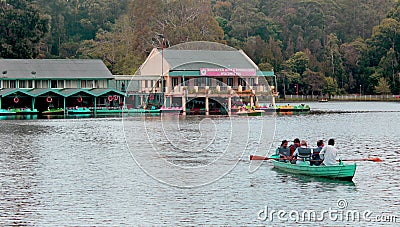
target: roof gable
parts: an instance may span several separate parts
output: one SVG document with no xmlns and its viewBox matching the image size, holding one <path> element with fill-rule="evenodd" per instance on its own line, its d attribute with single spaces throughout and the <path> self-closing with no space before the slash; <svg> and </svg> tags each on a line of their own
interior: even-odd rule
<svg viewBox="0 0 400 227">
<path fill-rule="evenodd" d="M 258 69 L 257 65 L 252 62 L 243 51 L 233 51 L 219 50 L 215 51 L 211 50 L 168 50 L 164 50 L 164 56 L 165 60 L 169 63 L 171 70 L 200 70 L 200 68 L 244 68 L 248 69 L 250 68 L 254 68 Z"/>
</svg>

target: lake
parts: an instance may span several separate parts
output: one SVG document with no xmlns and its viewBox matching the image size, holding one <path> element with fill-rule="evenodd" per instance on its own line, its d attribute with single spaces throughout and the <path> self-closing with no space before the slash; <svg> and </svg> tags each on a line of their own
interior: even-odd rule
<svg viewBox="0 0 400 227">
<path fill-rule="evenodd" d="M 371 226 L 382 225 L 393 226 L 400 221 L 400 157 L 400 103 L 378 102 L 330 102 L 326 103 L 308 103 L 313 110 L 330 111 L 334 113 L 268 116 L 264 117 L 220 117 L 191 116 L 181 117 L 173 115 L 164 116 L 64 119 L 0 120 L 0 226 L 66 226 L 189 225 L 250 225 L 285 226 L 298 224 L 307 226 L 326 225 Z M 357 169 L 353 182 L 346 182 L 288 174 L 274 169 L 270 161 L 250 163 L 249 154 L 271 154 L 284 138 L 291 141 L 296 137 L 307 140 L 310 145 L 315 145 L 317 140 L 335 138 L 340 157 L 348 159 L 370 157 L 380 157 L 384 162 L 357 162 Z M 300 219 L 304 212 L 313 212 L 318 216 L 313 219 Z M 348 218 L 348 211 L 357 219 Z"/>
</svg>

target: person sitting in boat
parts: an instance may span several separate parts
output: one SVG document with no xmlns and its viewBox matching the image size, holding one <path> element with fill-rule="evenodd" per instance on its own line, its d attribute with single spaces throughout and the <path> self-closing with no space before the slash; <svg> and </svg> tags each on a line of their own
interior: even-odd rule
<svg viewBox="0 0 400 227">
<path fill-rule="evenodd" d="M 277 153 L 280 157 L 280 161 L 284 162 L 288 162 L 286 161 L 289 160 L 290 156 L 290 148 L 288 146 L 288 142 L 287 140 L 283 140 L 280 146 L 280 147 L 277 148 Z"/>
<path fill-rule="evenodd" d="M 294 153 L 297 148 L 300 147 L 300 142 L 299 138 L 295 138 L 292 145 L 290 145 L 290 156 L 293 156 Z"/>
<path fill-rule="evenodd" d="M 313 148 L 312 150 L 313 150 L 311 158 L 312 159 L 311 162 L 311 166 L 316 165 L 314 166 L 318 166 L 322 163 L 322 159 L 320 157 L 320 153 L 323 147 L 324 147 L 324 143 L 323 140 L 318 140 L 317 143 L 317 148 Z"/>
<path fill-rule="evenodd" d="M 312 152 L 312 149 L 310 148 L 308 148 L 307 143 L 305 140 L 302 140 L 300 143 L 300 147 L 297 148 L 294 153 L 293 156 L 294 157 L 297 159 L 296 163 L 297 165 L 301 165 L 304 163 L 310 165 L 310 160 Z"/>
<path fill-rule="evenodd" d="M 334 146 L 335 142 L 334 139 L 329 139 L 328 144 L 328 145 L 323 147 L 320 153 L 321 160 L 322 158 L 323 160 L 322 165 L 329 166 L 336 165 L 336 158 L 338 151 Z"/>
<path fill-rule="evenodd" d="M 290 148 L 290 159 L 294 158 L 293 157 L 293 155 L 295 151 L 299 146 L 300 148 L 300 142 L 299 138 L 295 138 L 293 142 L 293 144 L 291 144 L 289 148 Z M 295 161 L 291 161 L 292 164 L 294 164 L 297 162 Z"/>
</svg>

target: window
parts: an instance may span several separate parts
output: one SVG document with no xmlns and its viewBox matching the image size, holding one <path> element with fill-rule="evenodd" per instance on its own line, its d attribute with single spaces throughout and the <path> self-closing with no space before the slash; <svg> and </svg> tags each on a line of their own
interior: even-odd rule
<svg viewBox="0 0 400 227">
<path fill-rule="evenodd" d="M 64 88 L 64 80 L 58 80 L 57 83 L 57 87 L 60 88 Z"/>
<path fill-rule="evenodd" d="M 179 78 L 172 78 L 172 87 L 178 86 L 179 84 Z"/>
<path fill-rule="evenodd" d="M 255 86 L 255 82 L 254 84 L 255 80 L 254 78 L 249 78 L 249 85 L 251 86 Z"/>
<path fill-rule="evenodd" d="M 72 81 L 68 80 L 67 79 L 65 86 L 65 88 L 72 88 Z"/>
<path fill-rule="evenodd" d="M 81 80 L 81 88 L 93 88 L 93 82 L 95 81 L 89 80 Z"/>
<path fill-rule="evenodd" d="M 238 78 L 238 85 L 241 86 L 246 86 L 246 82 L 245 79 L 241 78 Z"/>
<path fill-rule="evenodd" d="M 57 88 L 57 80 L 51 80 L 51 88 Z"/>
<path fill-rule="evenodd" d="M 25 80 L 21 80 L 17 82 L 19 83 L 18 84 L 19 88 L 26 88 L 26 81 Z"/>
<path fill-rule="evenodd" d="M 16 81 L 9 81 L 8 80 L 9 84 L 8 88 L 16 88 Z"/>
<path fill-rule="evenodd" d="M 227 85 L 229 86 L 233 86 L 233 78 L 227 78 Z"/>
<path fill-rule="evenodd" d="M 217 82 L 217 86 L 223 86 L 223 78 L 216 78 Z"/>
</svg>

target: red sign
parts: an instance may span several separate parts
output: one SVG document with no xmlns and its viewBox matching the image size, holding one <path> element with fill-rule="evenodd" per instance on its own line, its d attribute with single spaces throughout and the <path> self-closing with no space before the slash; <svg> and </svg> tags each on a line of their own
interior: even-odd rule
<svg viewBox="0 0 400 227">
<path fill-rule="evenodd" d="M 256 76 L 256 69 L 242 69 L 234 68 L 230 69 L 226 68 L 201 68 L 200 71 L 200 75 L 203 76 Z"/>
</svg>

